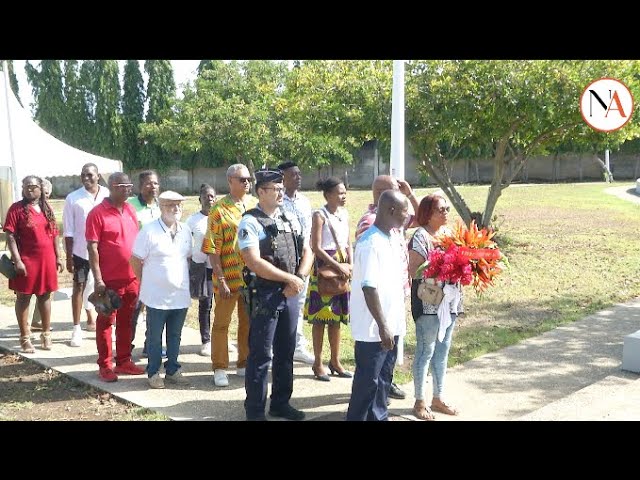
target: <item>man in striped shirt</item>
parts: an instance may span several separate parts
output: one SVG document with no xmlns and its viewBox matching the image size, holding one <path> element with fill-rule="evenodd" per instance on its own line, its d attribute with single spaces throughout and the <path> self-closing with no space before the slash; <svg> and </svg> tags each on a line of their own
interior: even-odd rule
<svg viewBox="0 0 640 480">
<path fill-rule="evenodd" d="M 208 217 L 207 234 L 203 240 L 202 252 L 208 254 L 213 271 L 213 285 L 215 302 L 213 326 L 211 336 L 212 349 L 211 354 L 215 386 L 226 387 L 229 383 L 226 370 L 229 366 L 228 343 L 228 330 L 233 312 L 237 305 L 238 322 L 237 337 L 238 348 L 237 375 L 244 377 L 248 348 L 249 319 L 240 290 L 244 285 L 242 270 L 245 265 L 238 248 L 238 225 L 243 214 L 257 205 L 257 200 L 249 194 L 251 186 L 251 176 L 246 166 L 242 164 L 234 164 L 227 169 L 227 177 L 230 193 L 217 202 L 211 209 Z"/>
</svg>

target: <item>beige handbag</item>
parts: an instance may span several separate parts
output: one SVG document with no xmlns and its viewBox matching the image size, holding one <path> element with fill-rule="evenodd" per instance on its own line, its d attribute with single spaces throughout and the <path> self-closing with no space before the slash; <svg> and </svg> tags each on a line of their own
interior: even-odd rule
<svg viewBox="0 0 640 480">
<path fill-rule="evenodd" d="M 428 279 L 422 281 L 418 287 L 417 291 L 417 295 L 423 302 L 428 304 L 433 305 L 439 306 L 442 301 L 444 297 L 443 288 L 437 285 L 434 279 Z"/>
</svg>

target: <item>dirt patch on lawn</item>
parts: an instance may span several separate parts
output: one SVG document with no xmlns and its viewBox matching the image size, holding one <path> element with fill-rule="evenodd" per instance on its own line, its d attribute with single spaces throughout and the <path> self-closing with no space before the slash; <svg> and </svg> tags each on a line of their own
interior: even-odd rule
<svg viewBox="0 0 640 480">
<path fill-rule="evenodd" d="M 93 420 L 106 421 L 131 420 L 167 420 L 167 418 L 157 413 L 120 400 L 110 394 L 81 383 L 67 376 L 12 353 L 0 349 L 0 420 L 24 421 L 41 420 L 70 421 L 89 421 Z"/>
</svg>

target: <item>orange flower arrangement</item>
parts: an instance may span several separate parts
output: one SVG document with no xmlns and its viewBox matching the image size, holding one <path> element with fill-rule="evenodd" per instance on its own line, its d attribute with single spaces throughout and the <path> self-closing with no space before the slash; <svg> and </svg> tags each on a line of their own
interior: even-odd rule
<svg viewBox="0 0 640 480">
<path fill-rule="evenodd" d="M 503 271 L 509 263 L 492 239 L 496 232 L 489 228 L 478 228 L 473 220 L 469 229 L 459 220 L 453 229 L 451 235 L 442 236 L 438 239 L 442 248 L 446 251 L 453 247 L 458 258 L 462 257 L 467 258 L 471 266 L 473 281 L 473 286 L 477 293 L 481 293 L 493 284 L 495 277 Z"/>
</svg>

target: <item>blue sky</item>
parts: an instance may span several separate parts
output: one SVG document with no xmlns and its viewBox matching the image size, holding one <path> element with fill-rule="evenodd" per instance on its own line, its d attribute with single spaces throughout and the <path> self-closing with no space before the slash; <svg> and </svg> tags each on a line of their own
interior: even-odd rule
<svg viewBox="0 0 640 480">
<path fill-rule="evenodd" d="M 174 77 L 178 90 L 178 94 L 181 95 L 182 89 L 180 85 L 193 80 L 196 76 L 196 70 L 200 60 L 171 60 L 174 71 Z M 25 60 L 14 60 L 14 69 L 18 78 L 20 97 L 24 107 L 30 110 L 29 104 L 33 102 L 31 88 L 26 78 L 24 68 Z M 36 68 L 40 60 L 29 60 Z M 141 64 L 141 69 L 146 82 L 146 76 Z M 123 67 L 121 62 L 121 71 Z"/>
</svg>

